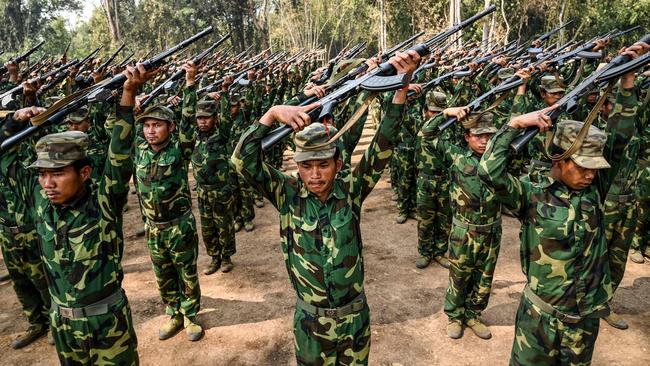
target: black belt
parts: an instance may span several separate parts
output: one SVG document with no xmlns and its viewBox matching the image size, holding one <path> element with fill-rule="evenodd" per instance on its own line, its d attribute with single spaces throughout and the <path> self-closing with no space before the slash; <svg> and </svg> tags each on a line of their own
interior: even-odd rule
<svg viewBox="0 0 650 366">
<path fill-rule="evenodd" d="M 162 230 L 178 224 L 187 219 L 191 216 L 192 212 L 190 209 L 183 214 L 177 218 L 169 221 L 163 222 L 158 222 L 150 220 L 151 219 L 146 219 L 147 224 Z"/>
<path fill-rule="evenodd" d="M 0 230 L 1 230 L 14 235 L 22 233 L 28 233 L 36 228 L 33 225 L 13 226 L 9 226 L 1 224 L 0 225 Z"/>
<path fill-rule="evenodd" d="M 118 303 L 125 297 L 121 288 L 120 290 L 111 295 L 92 304 L 82 307 L 73 308 L 61 306 L 52 302 L 51 309 L 62 317 L 69 319 L 75 319 L 84 318 L 92 316 L 102 315 L 108 313 L 110 308 Z"/>
<path fill-rule="evenodd" d="M 336 308 L 321 308 L 308 303 L 298 297 L 297 302 L 297 307 L 311 314 L 323 317 L 334 318 L 339 318 L 356 313 L 364 309 L 366 302 L 365 294 L 361 292 L 357 297 L 347 304 Z"/>
</svg>

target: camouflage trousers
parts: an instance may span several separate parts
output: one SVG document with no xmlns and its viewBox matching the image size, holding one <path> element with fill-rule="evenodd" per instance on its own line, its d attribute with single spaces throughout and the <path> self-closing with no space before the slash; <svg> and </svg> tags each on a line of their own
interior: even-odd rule
<svg viewBox="0 0 650 366">
<path fill-rule="evenodd" d="M 450 262 L 449 283 L 445 298 L 444 310 L 450 320 L 465 321 L 478 318 L 483 310 L 487 307 L 491 291 L 493 276 L 500 248 L 501 230 L 500 223 L 494 225 L 490 228 L 479 231 L 462 226 L 453 222 L 449 239 Z"/>
<path fill-rule="evenodd" d="M 321 317 L 305 311 L 297 307 L 294 314 L 294 339 L 296 359 L 299 366 L 328 366 L 351 365 L 358 366 L 367 365 L 370 351 L 370 318 L 368 306 L 359 312 L 338 318 Z"/>
<path fill-rule="evenodd" d="M 417 191 L 418 243 L 418 251 L 420 255 L 429 257 L 442 256 L 447 252 L 449 235 L 451 224 L 451 215 L 449 191 L 449 179 L 442 176 L 435 176 L 420 174 L 417 179 Z"/>
<path fill-rule="evenodd" d="M 599 318 L 587 318 L 575 324 L 563 323 L 557 318 L 543 312 L 530 302 L 526 297 L 522 296 L 516 316 L 515 329 L 515 336 L 512 349 L 510 362 L 510 366 L 529 365 L 541 366 L 562 365 L 589 365 L 591 360 L 599 328 Z"/>
<path fill-rule="evenodd" d="M 637 215 L 636 204 L 633 194 L 625 196 L 612 196 L 608 195 L 605 201 L 604 208 L 605 233 L 608 246 L 608 250 L 612 281 L 612 290 L 616 290 L 623 278 L 626 266 L 628 253 L 633 238 L 637 220 Z M 628 197 L 630 198 L 625 202 L 620 202 Z"/>
<path fill-rule="evenodd" d="M 48 289 L 35 230 L 24 233 L 11 234 L 0 229 L 0 244 L 4 261 L 10 276 L 15 293 L 30 324 L 35 325 L 49 325 L 49 320 L 48 316 L 51 298 Z"/>
<path fill-rule="evenodd" d="M 416 209 L 416 181 L 417 171 L 415 163 L 415 149 L 411 146 L 398 146 L 395 151 L 395 163 L 397 170 L 396 183 L 397 197 L 398 195 L 397 206 L 400 214 L 407 214 Z"/>
<path fill-rule="evenodd" d="M 171 316 L 175 316 L 180 313 L 192 319 L 196 316 L 200 308 L 200 299 L 201 295 L 197 272 L 198 240 L 194 216 L 190 213 L 184 217 L 177 223 L 161 230 L 149 222 L 145 223 L 145 232 L 159 291 L 163 302 L 166 306 L 166 313 Z"/>
<path fill-rule="evenodd" d="M 237 175 L 236 187 L 234 187 L 234 196 L 235 200 L 234 203 L 235 215 L 234 219 L 238 222 L 251 222 L 255 218 L 254 203 L 255 205 L 254 199 L 255 195 L 254 191 L 249 184 L 244 181 L 243 177 Z"/>
<path fill-rule="evenodd" d="M 229 186 L 220 190 L 207 190 L 199 185 L 197 198 L 200 215 L 203 241 L 206 248 L 207 254 L 214 258 L 230 257 L 236 253 L 234 224 L 233 217 L 234 196 Z"/>
<path fill-rule="evenodd" d="M 650 167 L 645 167 L 639 170 L 639 174 L 637 179 L 636 196 L 636 204 L 638 215 L 638 219 L 636 225 L 634 237 L 631 245 L 631 249 L 639 251 L 643 253 L 650 254 L 650 180 Z"/>
<path fill-rule="evenodd" d="M 108 313 L 89 317 L 74 319 L 63 318 L 53 310 L 50 314 L 52 335 L 54 339 L 59 360 L 62 365 L 138 365 L 137 339 L 132 320 L 130 307 L 126 298 L 119 303 L 113 306 Z"/>
</svg>

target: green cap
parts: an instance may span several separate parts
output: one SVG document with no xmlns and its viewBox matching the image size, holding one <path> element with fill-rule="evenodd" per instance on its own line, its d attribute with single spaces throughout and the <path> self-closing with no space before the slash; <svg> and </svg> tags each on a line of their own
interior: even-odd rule
<svg viewBox="0 0 650 366">
<path fill-rule="evenodd" d="M 489 133 L 495 133 L 499 130 L 493 124 L 494 117 L 493 113 L 489 112 L 484 113 L 471 113 L 470 119 L 478 118 L 473 126 L 469 130 L 471 134 L 476 135 L 484 134 Z"/>
<path fill-rule="evenodd" d="M 80 123 L 89 118 L 90 113 L 88 107 L 85 105 L 73 112 L 68 115 L 65 121 L 67 123 L 74 123 L 72 124 Z"/>
<path fill-rule="evenodd" d="M 331 158 L 335 155 L 336 149 L 336 142 L 332 142 L 325 146 L 314 149 L 313 147 L 326 143 L 329 139 L 337 133 L 337 129 L 332 126 L 326 126 L 321 123 L 312 123 L 303 130 L 295 134 L 294 139 L 296 150 L 294 157 L 294 162 L 300 162 L 312 160 L 322 160 Z"/>
<path fill-rule="evenodd" d="M 238 93 L 234 93 L 230 95 L 230 105 L 233 106 L 238 105 L 241 100 L 245 100 L 245 97 L 242 95 Z"/>
<path fill-rule="evenodd" d="M 208 117 L 216 115 L 217 111 L 217 105 L 215 101 L 213 100 L 202 100 L 197 103 L 196 116 L 197 117 Z"/>
<path fill-rule="evenodd" d="M 584 168 L 591 169 L 603 169 L 610 168 L 609 164 L 603 156 L 604 147 L 607 140 L 606 134 L 596 127 L 592 125 L 589 130 L 580 147 L 571 157 L 576 164 Z M 570 120 L 564 120 L 557 124 L 556 131 L 553 140 L 553 144 L 565 150 L 568 150 L 578 135 L 584 124 L 583 122 Z"/>
<path fill-rule="evenodd" d="M 440 112 L 444 110 L 447 106 L 447 97 L 444 93 L 435 91 L 431 91 L 426 94 L 426 106 L 428 110 L 436 112 Z"/>
<path fill-rule="evenodd" d="M 366 61 L 364 58 L 357 58 L 353 59 L 350 59 L 342 61 L 336 64 L 329 79 L 329 83 L 334 83 L 346 75 L 352 70 L 358 66 Z"/>
<path fill-rule="evenodd" d="M 78 131 L 70 131 L 62 133 L 50 134 L 43 137 L 38 141 L 35 147 L 37 155 L 37 159 L 34 163 L 30 165 L 30 168 L 46 168 L 53 169 L 62 168 L 71 164 L 76 161 L 81 160 L 87 157 L 86 151 L 89 145 L 89 139 L 86 133 Z"/>
<path fill-rule="evenodd" d="M 143 113 L 136 118 L 136 122 L 143 122 L 147 119 L 155 119 L 172 123 L 174 122 L 175 118 L 174 112 L 169 108 L 160 104 L 149 107 Z"/>
<path fill-rule="evenodd" d="M 541 78 L 541 87 L 545 92 L 550 93 L 565 92 L 565 87 L 561 84 L 564 81 L 561 76 L 546 75 Z"/>
<path fill-rule="evenodd" d="M 502 68 L 498 70 L 497 77 L 501 80 L 506 80 L 514 76 L 515 74 L 515 70 L 512 68 Z"/>
</svg>

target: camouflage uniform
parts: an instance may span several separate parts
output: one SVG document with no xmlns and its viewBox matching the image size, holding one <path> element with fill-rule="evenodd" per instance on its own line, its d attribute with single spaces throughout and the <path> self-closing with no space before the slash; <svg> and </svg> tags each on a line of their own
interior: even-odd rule
<svg viewBox="0 0 650 366">
<path fill-rule="evenodd" d="M 264 125 L 251 126 L 243 135 L 232 158 L 238 171 L 280 211 L 280 232 L 286 267 L 298 299 L 294 320 L 294 331 L 297 362 L 301 365 L 367 365 L 370 344 L 369 311 L 364 294 L 364 278 L 360 223 L 361 205 L 380 178 L 383 170 L 390 158 L 402 111 L 402 105 L 390 105 L 386 112 L 386 118 L 360 162 L 353 171 L 345 170 L 336 177 L 330 197 L 323 203 L 313 195 L 298 177 L 288 176 L 263 163 L 260 141 L 271 129 Z M 314 123 L 296 137 L 297 152 L 294 160 L 326 159 L 334 155 L 336 149 L 332 145 L 316 151 L 304 151 L 302 146 L 321 142 L 327 139 L 328 133 L 322 124 Z M 333 133 L 334 128 L 329 126 L 329 134 Z"/>
<path fill-rule="evenodd" d="M 25 144 L 17 148 L 15 153 L 10 153 L 0 161 L 0 171 L 4 172 L 0 178 L 0 246 L 2 250 L 2 256 L 10 276 L 14 290 L 30 325 L 36 329 L 45 330 L 49 328 L 48 312 L 50 307 L 50 298 L 44 273 L 36 231 L 30 210 L 32 210 L 21 197 L 22 183 L 17 178 L 18 172 L 27 168 L 27 163 L 33 159 L 33 153 L 32 146 Z M 10 136 L 0 136 L 1 141 Z"/>
<path fill-rule="evenodd" d="M 88 107 L 85 106 L 70 114 L 64 122 L 75 124 L 81 123 L 88 119 L 90 127 L 86 133 L 90 140 L 89 146 L 87 150 L 87 155 L 91 162 L 92 172 L 91 177 L 93 182 L 96 182 L 103 177 L 103 170 L 106 158 L 106 155 L 110 138 L 106 131 L 103 123 L 106 118 L 102 118 L 103 112 L 97 110 L 97 107 L 93 107 L 91 112 Z"/>
<path fill-rule="evenodd" d="M 444 158 L 438 152 L 432 144 L 432 134 L 425 135 L 426 122 L 417 137 L 416 149 L 418 153 L 417 160 L 417 196 L 418 238 L 418 251 L 421 256 L 432 258 L 443 255 L 447 252 L 449 235 L 451 223 L 451 210 L 449 202 L 449 188 L 450 182 L 448 168 L 444 162 Z M 430 92 L 427 96 L 427 108 L 440 113 L 447 104 L 446 95 L 438 92 Z"/>
<path fill-rule="evenodd" d="M 395 149 L 394 166 L 399 169 L 396 177 L 398 181 L 395 183 L 398 197 L 397 206 L 400 216 L 407 217 L 410 213 L 416 209 L 416 165 L 415 161 L 416 153 L 415 149 L 418 126 L 422 124 L 421 108 L 418 102 L 415 100 L 409 102 L 405 118 L 398 135 L 398 142 Z"/>
<path fill-rule="evenodd" d="M 470 149 L 457 146 L 437 136 L 438 126 L 446 120 L 443 114 L 428 122 L 422 130 L 424 136 L 430 136 L 432 147 L 450 163 L 452 180 L 450 195 L 453 217 L 451 231 L 449 238 L 450 260 L 449 284 L 445 298 L 444 310 L 451 321 L 462 322 L 478 319 L 481 313 L 487 306 L 491 290 L 492 280 L 500 247 L 501 229 L 501 205 L 479 180 L 478 173 L 479 156 Z M 479 117 L 476 125 L 468 132 L 475 135 L 495 132 L 492 113 L 486 113 Z"/>
<path fill-rule="evenodd" d="M 606 157 L 613 169 L 600 173 L 589 187 L 579 191 L 571 190 L 561 182 L 548 177 L 536 184 L 507 174 L 506 163 L 510 142 L 522 131 L 505 126 L 492 139 L 479 167 L 479 174 L 483 182 L 495 192 L 496 196 L 521 222 L 521 263 L 527 282 L 517 315 L 511 365 L 527 365 L 586 364 L 590 362 L 599 326 L 599 317 L 607 315 L 612 289 L 602 206 L 608 189 L 617 171 L 624 148 L 633 133 L 636 98 L 628 89 L 618 95 L 614 113 L 609 117 L 607 135 L 592 126 L 580 149 L 571 157 L 577 164 L 594 169 L 609 167 Z M 558 124 L 554 144 L 566 150 L 582 126 L 581 122 L 569 121 Z"/>
<path fill-rule="evenodd" d="M 631 244 L 631 250 L 638 252 L 644 256 L 650 258 L 650 156 L 650 89 L 644 89 L 642 95 L 642 101 L 640 107 L 640 116 L 639 120 L 641 121 L 640 142 L 638 161 L 638 172 L 636 189 L 635 191 L 638 216 L 634 237 Z"/>
<path fill-rule="evenodd" d="M 123 272 L 120 261 L 123 244 L 122 213 L 126 203 L 132 169 L 133 119 L 132 108 L 118 107 L 116 123 L 114 127 L 103 177 L 95 190 L 87 183 L 72 202 L 65 205 L 52 205 L 38 183 L 36 170 L 18 169 L 10 173 L 9 178 L 18 180 L 21 188 L 20 197 L 32 207 L 40 244 L 41 254 L 52 303 L 50 322 L 60 362 L 66 365 L 86 365 L 105 364 L 134 365 L 138 363 L 137 342 L 127 298 L 121 287 Z M 36 144 L 38 159 L 31 167 L 38 168 L 58 168 L 66 166 L 84 157 L 89 141 L 84 133 L 75 131 L 49 135 L 43 138 Z M 15 158 L 15 149 L 1 155 L 3 162 Z M 6 127 L 11 130 L 11 122 Z M 56 150 L 56 160 L 52 157 Z"/>
<path fill-rule="evenodd" d="M 207 253 L 215 260 L 221 262 L 222 258 L 228 258 L 236 253 L 233 215 L 234 199 L 232 190 L 233 182 L 236 178 L 230 164 L 230 154 L 228 129 L 216 124 L 214 130 L 207 132 L 199 132 L 192 157 L 193 174 L 198 185 L 198 202 L 201 219 L 202 236 Z M 196 117 L 213 117 L 217 124 L 216 103 L 209 101 L 200 101 L 197 108 Z"/>
<path fill-rule="evenodd" d="M 168 315 L 175 317 L 182 314 L 189 319 L 195 319 L 200 307 L 200 290 L 197 273 L 198 239 L 195 220 L 191 208 L 192 204 L 188 180 L 188 165 L 194 148 L 195 140 L 194 122 L 197 96 L 195 86 L 185 87 L 183 94 L 182 115 L 176 132 L 172 134 L 166 144 L 159 152 L 155 152 L 147 142 L 140 136 L 135 155 L 137 192 L 139 197 L 142 214 L 145 218 L 145 234 L 160 294 Z M 175 118 L 171 110 L 160 105 L 151 107 L 137 118 L 139 123 L 149 118 L 172 122 Z"/>
</svg>

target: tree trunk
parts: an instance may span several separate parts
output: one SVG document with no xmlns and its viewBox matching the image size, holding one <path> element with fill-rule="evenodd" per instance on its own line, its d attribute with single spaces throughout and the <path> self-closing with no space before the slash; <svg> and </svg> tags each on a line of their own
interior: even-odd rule
<svg viewBox="0 0 650 366">
<path fill-rule="evenodd" d="M 118 15 L 118 4 L 116 0 L 101 0 L 101 6 L 105 13 L 111 36 L 112 44 L 116 45 L 120 42 L 121 38 Z"/>
<path fill-rule="evenodd" d="M 487 19 L 482 19 L 483 25 L 483 31 L 482 38 L 481 47 L 483 51 L 487 51 L 488 47 L 489 47 L 490 31 L 490 24 Z M 487 9 L 490 5 L 491 0 L 484 0 L 484 8 Z"/>
<path fill-rule="evenodd" d="M 506 17 L 505 11 L 505 7 L 504 0 L 501 0 L 501 12 L 505 25 L 505 35 L 504 44 L 508 44 L 509 40 L 508 38 L 509 36 L 510 26 Z"/>
<path fill-rule="evenodd" d="M 563 26 L 564 22 L 564 16 L 567 4 L 570 0 L 563 0 L 560 11 L 558 17 L 559 22 L 558 26 Z M 565 29 L 561 29 L 559 32 L 557 42 L 558 47 L 563 44 L 566 42 L 564 42 L 565 36 Z"/>
</svg>

